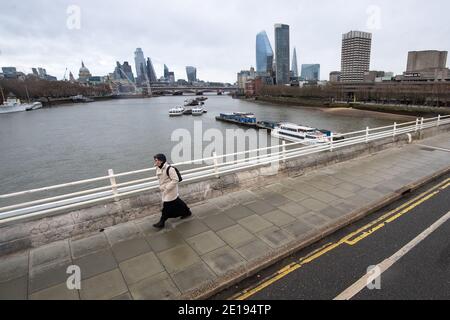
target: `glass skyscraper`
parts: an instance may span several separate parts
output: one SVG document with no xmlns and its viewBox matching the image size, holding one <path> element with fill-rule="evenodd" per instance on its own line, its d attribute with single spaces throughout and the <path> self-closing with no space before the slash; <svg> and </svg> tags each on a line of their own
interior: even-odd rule
<svg viewBox="0 0 450 320">
<path fill-rule="evenodd" d="M 164 63 L 164 79 L 169 80 L 169 69 Z"/>
<path fill-rule="evenodd" d="M 156 82 L 157 80 L 156 74 L 151 60 L 150 58 L 147 58 L 147 64 L 145 69 L 146 75 L 146 79 L 151 82 Z"/>
<path fill-rule="evenodd" d="M 141 48 L 137 48 L 135 52 L 135 65 L 137 78 L 139 78 L 141 79 L 143 75 L 142 71 L 145 66 L 145 61 L 144 54 Z"/>
<path fill-rule="evenodd" d="M 197 79 L 197 70 L 196 68 L 191 66 L 187 66 L 186 68 L 187 78 L 189 83 L 192 83 L 196 81 Z"/>
<path fill-rule="evenodd" d="M 278 85 L 282 85 L 290 83 L 290 48 L 289 29 L 289 25 L 279 24 L 275 24 L 275 49 L 276 71 L 276 81 Z"/>
<path fill-rule="evenodd" d="M 269 40 L 267 35 L 265 31 L 261 31 L 263 32 L 258 33 L 256 37 L 256 71 L 259 73 L 271 73 L 272 71 L 274 54 Z"/>
<path fill-rule="evenodd" d="M 125 61 L 122 66 L 122 69 L 125 74 L 126 74 L 126 78 L 131 82 L 135 82 L 135 80 L 132 69 L 131 65 L 126 61 Z"/>
<path fill-rule="evenodd" d="M 302 64 L 301 76 L 302 80 L 309 81 L 319 81 L 320 79 L 320 64 Z"/>
<path fill-rule="evenodd" d="M 298 78 L 298 72 L 297 57 L 296 48 L 294 48 L 292 64 L 292 75 L 294 78 Z"/>
</svg>

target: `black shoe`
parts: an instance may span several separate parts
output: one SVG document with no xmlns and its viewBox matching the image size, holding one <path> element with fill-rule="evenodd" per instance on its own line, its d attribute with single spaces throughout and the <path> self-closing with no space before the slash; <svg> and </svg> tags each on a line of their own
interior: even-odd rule
<svg viewBox="0 0 450 320">
<path fill-rule="evenodd" d="M 163 229 L 165 226 L 165 222 L 163 221 L 161 221 L 157 223 L 152 226 L 158 229 Z"/>
<path fill-rule="evenodd" d="M 192 212 L 190 210 L 188 214 L 181 217 L 181 221 L 182 220 L 186 219 L 192 216 Z"/>
</svg>

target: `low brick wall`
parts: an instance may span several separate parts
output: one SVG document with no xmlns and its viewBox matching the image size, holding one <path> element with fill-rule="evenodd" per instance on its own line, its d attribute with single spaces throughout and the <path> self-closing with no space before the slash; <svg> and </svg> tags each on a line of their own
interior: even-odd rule
<svg viewBox="0 0 450 320">
<path fill-rule="evenodd" d="M 44 245 L 56 241 L 76 236 L 86 235 L 114 225 L 156 214 L 160 214 L 161 204 L 161 199 L 159 191 L 152 191 L 122 200 L 103 203 L 89 206 L 68 212 L 62 212 L 48 217 L 24 219 L 0 225 L 0 256 Z M 226 175 L 219 178 L 215 177 L 191 183 L 181 183 L 180 188 L 180 196 L 190 205 L 223 195 L 228 193 L 246 189 L 259 185 L 266 185 L 277 181 L 280 177 L 297 176 L 332 164 L 349 160 L 374 153 L 382 150 L 407 144 L 409 139 L 405 134 L 394 138 L 387 138 L 365 144 L 345 147 L 329 152 L 324 152 L 286 161 L 280 164 L 279 168 L 273 168 L 269 165 L 255 169 L 243 171 Z M 436 128 L 432 128 L 413 134 L 413 140 L 418 140 L 433 136 L 445 131 L 450 131 L 450 126 Z"/>
</svg>

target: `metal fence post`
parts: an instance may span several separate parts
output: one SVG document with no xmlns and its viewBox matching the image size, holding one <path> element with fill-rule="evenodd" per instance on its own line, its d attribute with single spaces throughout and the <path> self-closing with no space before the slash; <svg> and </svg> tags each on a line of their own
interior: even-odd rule
<svg viewBox="0 0 450 320">
<path fill-rule="evenodd" d="M 419 123 L 419 119 L 417 117 L 416 119 L 416 123 L 415 132 L 419 131 L 418 130 Z"/>
<path fill-rule="evenodd" d="M 421 119 L 420 130 L 423 130 L 424 118 L 422 117 Z"/>
<path fill-rule="evenodd" d="M 369 134 L 370 130 L 369 127 L 366 127 L 366 135 L 365 142 L 368 143 L 369 141 Z"/>
<path fill-rule="evenodd" d="M 213 154 L 214 160 L 213 158 L 214 164 L 214 170 L 216 174 L 216 177 L 219 178 L 219 175 L 218 164 L 217 156 L 216 152 L 213 152 Z"/>
<path fill-rule="evenodd" d="M 109 169 L 108 172 L 109 177 L 113 194 L 115 198 L 114 197 L 115 201 L 118 201 L 118 192 L 116 180 L 114 176 L 114 172 L 113 169 Z"/>
<path fill-rule="evenodd" d="M 395 137 L 396 136 L 397 124 L 398 123 L 394 122 L 393 133 L 393 137 Z"/>
<path fill-rule="evenodd" d="M 285 154 L 286 152 L 286 143 L 284 139 L 282 142 L 282 153 L 283 163 L 287 162 L 286 161 L 286 158 L 285 160 L 286 156 Z"/>
<path fill-rule="evenodd" d="M 442 115 L 438 115 L 437 126 L 438 128 L 440 126 L 441 116 Z"/>
</svg>

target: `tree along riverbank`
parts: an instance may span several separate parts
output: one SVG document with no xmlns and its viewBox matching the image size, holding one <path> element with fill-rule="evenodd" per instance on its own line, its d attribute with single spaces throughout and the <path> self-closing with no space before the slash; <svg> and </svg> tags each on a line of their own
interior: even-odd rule
<svg viewBox="0 0 450 320">
<path fill-rule="evenodd" d="M 255 100 L 255 101 L 272 103 L 289 106 L 299 106 L 323 108 L 349 108 L 372 111 L 396 114 L 412 116 L 427 116 L 450 115 L 450 107 L 432 107 L 428 106 L 406 105 L 378 104 L 373 103 L 351 102 L 350 103 L 344 102 L 336 102 L 338 101 L 331 102 L 323 99 L 291 97 L 258 96 L 248 100 Z"/>
</svg>

